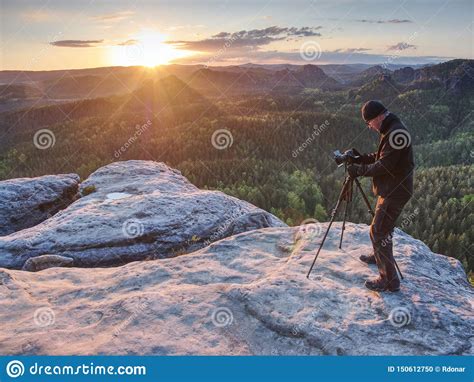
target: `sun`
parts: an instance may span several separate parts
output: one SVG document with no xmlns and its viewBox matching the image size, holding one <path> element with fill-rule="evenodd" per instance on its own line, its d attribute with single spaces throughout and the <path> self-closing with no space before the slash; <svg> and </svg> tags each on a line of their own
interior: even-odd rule
<svg viewBox="0 0 474 382">
<path fill-rule="evenodd" d="M 176 48 L 175 46 L 166 42 L 166 36 L 158 32 L 151 30 L 142 30 L 141 32 L 133 36 L 125 42 L 117 46 L 112 46 L 112 55 L 111 60 L 113 65 L 128 66 L 139 65 L 149 67 L 154 67 L 160 65 L 168 64 L 177 59 L 189 56 L 194 52 Z"/>
</svg>

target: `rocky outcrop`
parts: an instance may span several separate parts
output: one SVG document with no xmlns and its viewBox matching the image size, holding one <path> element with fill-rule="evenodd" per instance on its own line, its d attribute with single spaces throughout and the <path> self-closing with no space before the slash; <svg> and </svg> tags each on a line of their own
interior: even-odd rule
<svg viewBox="0 0 474 382">
<path fill-rule="evenodd" d="M 390 76 L 392 71 L 379 65 L 376 65 L 365 70 L 353 76 L 349 84 L 353 87 L 359 87 L 367 84 L 371 82 L 384 76 Z"/>
<path fill-rule="evenodd" d="M 338 90 L 342 88 L 342 85 L 335 79 L 325 74 L 325 73 L 322 69 L 315 65 L 307 64 L 309 65 L 303 65 L 294 70 L 286 68 L 276 71 L 269 80 L 269 83 L 272 88 L 295 88 L 299 89 L 308 88 L 317 88 L 325 90 Z"/>
<path fill-rule="evenodd" d="M 7 235 L 20 230 L 31 227 L 45 220 L 70 204 L 75 200 L 78 191 L 79 183 L 79 176 L 75 174 L 65 174 L 63 175 L 51 175 L 32 178 L 25 178 L 13 179 L 0 182 L 0 236 Z"/>
<path fill-rule="evenodd" d="M 423 67 L 414 71 L 413 76 L 413 81 L 408 85 L 407 89 L 430 89 L 439 88 L 443 89 L 449 94 L 459 96 L 469 96 L 474 90 L 474 60 L 456 59 L 435 65 Z"/>
<path fill-rule="evenodd" d="M 27 260 L 23 266 L 21 270 L 32 272 L 37 272 L 46 269 L 54 267 L 69 267 L 73 266 L 74 260 L 68 257 L 57 255 L 41 255 L 43 256 L 32 257 Z"/>
<path fill-rule="evenodd" d="M 393 79 L 397 82 L 403 84 L 407 84 L 412 82 L 415 78 L 415 69 L 414 69 L 410 67 L 405 67 L 394 71 L 393 74 Z"/>
<path fill-rule="evenodd" d="M 151 161 L 128 161 L 113 163 L 99 169 L 80 185 L 81 198 L 49 219 L 34 227 L 0 238 L 0 267 L 21 269 L 28 259 L 44 255 L 58 255 L 72 258 L 76 267 L 114 266 L 133 261 L 169 257 L 195 250 L 221 238 L 254 229 L 286 225 L 274 216 L 246 202 L 217 191 L 200 190 L 188 181 L 179 171 L 172 169 L 164 164 Z"/>
<path fill-rule="evenodd" d="M 193 253 L 170 259 L 132 263 L 121 267 L 85 269 L 55 268 L 36 273 L 0 269 L 0 354 L 153 354 L 157 355 L 192 354 L 226 355 L 267 354 L 310 355 L 450 355 L 473 354 L 474 320 L 472 313 L 473 289 L 468 284 L 461 264 L 455 259 L 432 253 L 423 243 L 398 230 L 394 234 L 395 256 L 405 277 L 399 293 L 374 293 L 364 288 L 363 281 L 377 275 L 376 267 L 367 265 L 357 260 L 360 254 L 369 252 L 371 248 L 367 225 L 346 224 L 343 250 L 338 250 L 340 223 L 336 223 L 330 233 L 309 280 L 305 277 L 327 224 L 298 227 L 268 228 L 243 233 L 221 240 Z"/>
</svg>

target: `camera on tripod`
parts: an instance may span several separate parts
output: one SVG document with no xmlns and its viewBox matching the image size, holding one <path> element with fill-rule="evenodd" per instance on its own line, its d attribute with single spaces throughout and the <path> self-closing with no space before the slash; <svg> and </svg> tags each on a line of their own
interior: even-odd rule
<svg viewBox="0 0 474 382">
<path fill-rule="evenodd" d="M 357 178 L 351 178 L 347 173 L 347 167 L 346 169 L 346 175 L 336 204 L 331 213 L 331 218 L 325 233 L 308 272 L 306 276 L 309 280 L 310 275 L 323 246 L 341 203 L 345 202 L 344 214 L 339 245 L 340 250 L 342 247 L 343 235 L 345 230 L 345 226 L 347 215 L 348 206 L 352 202 L 353 188 L 354 183 L 362 196 L 369 213 L 373 218 L 375 215 L 369 201 L 363 190 L 359 181 Z M 356 149 L 352 148 L 342 153 L 338 150 L 333 152 L 335 162 L 337 163 L 338 167 L 354 163 L 362 156 Z M 394 261 L 395 266 L 402 279 L 404 278 L 395 260 Z"/>
<path fill-rule="evenodd" d="M 338 166 L 339 167 L 343 165 L 344 164 L 349 164 L 356 163 L 359 158 L 360 158 L 360 154 L 354 149 L 350 149 L 342 153 L 338 150 L 337 150 L 333 152 L 334 158 L 335 161 Z"/>
</svg>

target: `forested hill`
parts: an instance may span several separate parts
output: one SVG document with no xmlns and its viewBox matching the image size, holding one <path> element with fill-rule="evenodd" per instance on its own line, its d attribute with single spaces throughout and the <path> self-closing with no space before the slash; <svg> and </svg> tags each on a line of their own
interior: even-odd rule
<svg viewBox="0 0 474 382">
<path fill-rule="evenodd" d="M 307 219 L 327 220 L 345 174 L 333 163 L 332 152 L 353 147 L 368 153 L 376 148 L 377 136 L 369 132 L 360 117 L 360 106 L 369 98 L 379 98 L 403 120 L 408 128 L 416 157 L 415 194 L 399 222 L 402 229 L 427 243 L 433 251 L 459 258 L 470 271 L 474 270 L 473 173 L 474 116 L 473 60 L 454 60 L 442 64 L 421 68 L 399 68 L 392 70 L 384 67 L 336 68 L 329 70 L 312 65 L 280 67 L 251 66 L 212 68 L 178 66 L 152 71 L 141 68 L 105 68 L 83 73 L 68 73 L 79 86 L 51 74 L 32 76 L 33 81 L 12 82 L 4 84 L 0 89 L 0 128 L 0 179 L 73 172 L 85 177 L 97 168 L 114 161 L 133 159 L 151 159 L 164 162 L 179 169 L 197 186 L 223 190 L 273 213 L 290 224 L 296 225 Z M 355 222 L 370 222 L 362 201 L 357 198 L 348 218 Z M 0 80 L 8 76 L 0 73 Z M 369 190 L 368 181 L 363 184 Z"/>
</svg>

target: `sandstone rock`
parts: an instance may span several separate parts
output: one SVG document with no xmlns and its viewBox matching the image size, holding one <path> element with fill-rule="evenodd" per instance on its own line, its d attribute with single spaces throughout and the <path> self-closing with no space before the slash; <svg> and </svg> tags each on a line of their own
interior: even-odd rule
<svg viewBox="0 0 474 382">
<path fill-rule="evenodd" d="M 75 174 L 66 174 L 62 175 L 51 175 L 34 178 L 23 178 L 0 181 L 0 236 L 7 235 L 20 230 L 31 227 L 45 220 L 74 201 L 78 192 L 79 176 Z"/>
<path fill-rule="evenodd" d="M 20 269 L 29 258 L 47 254 L 65 256 L 73 259 L 76 267 L 112 266 L 138 260 L 169 257 L 195 250 L 221 238 L 253 229 L 286 225 L 274 216 L 246 202 L 217 191 L 199 190 L 177 171 L 161 163 L 149 161 L 116 162 L 99 169 L 80 185 L 82 197 L 67 208 L 37 226 L 0 238 L 0 267 Z"/>
<path fill-rule="evenodd" d="M 73 265 L 74 261 L 73 259 L 68 257 L 56 255 L 44 255 L 40 256 L 34 257 L 28 259 L 23 266 L 22 270 L 27 271 L 35 272 L 54 267 L 69 267 Z"/>
<path fill-rule="evenodd" d="M 340 223 L 335 223 L 309 281 L 306 274 L 327 224 L 321 224 L 305 231 L 295 227 L 259 229 L 223 239 L 193 253 L 169 259 L 131 263 L 121 267 L 85 269 L 55 268 L 36 273 L 7 270 L 0 274 L 0 328 L 0 354 L 150 354 L 267 355 L 271 354 L 304 355 L 340 354 L 349 355 L 473 355 L 474 318 L 472 314 L 473 291 L 459 262 L 455 259 L 432 253 L 423 243 L 398 230 L 394 234 L 395 256 L 405 277 L 399 293 L 374 293 L 363 287 L 364 279 L 377 276 L 377 268 L 358 261 L 359 254 L 370 252 L 371 246 L 366 225 L 347 224 L 342 251 L 338 249 Z"/>
</svg>

